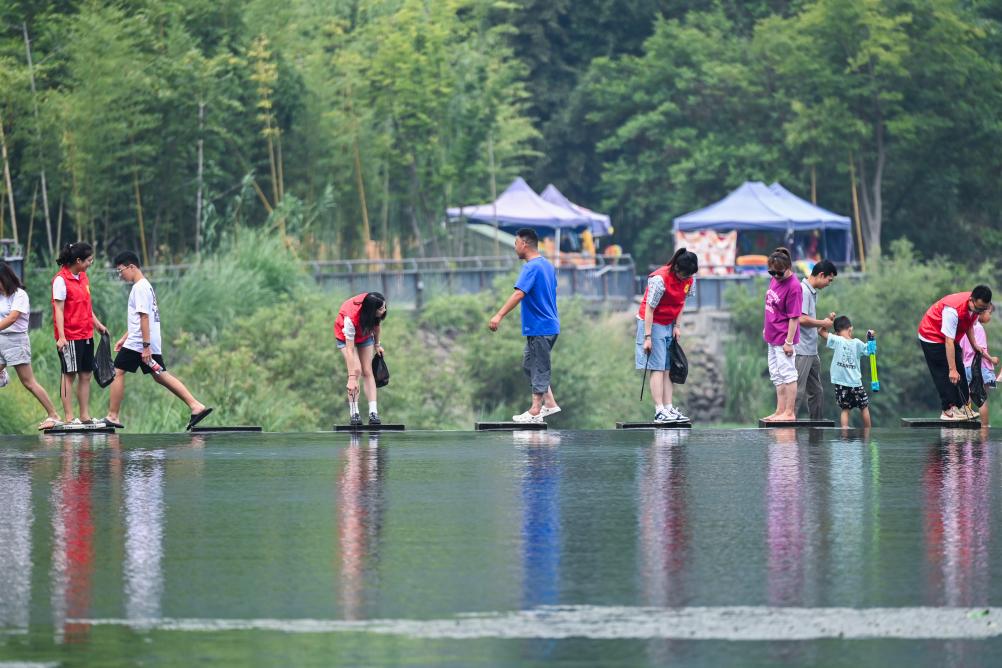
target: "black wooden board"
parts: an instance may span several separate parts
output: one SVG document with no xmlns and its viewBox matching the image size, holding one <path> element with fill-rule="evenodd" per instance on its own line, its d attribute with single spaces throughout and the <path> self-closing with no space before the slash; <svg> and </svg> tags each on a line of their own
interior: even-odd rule
<svg viewBox="0 0 1002 668">
<path fill-rule="evenodd" d="M 767 421 L 759 419 L 758 424 L 759 428 L 782 428 L 815 427 L 834 427 L 835 423 L 831 420 L 806 420 L 784 421 Z"/>
<path fill-rule="evenodd" d="M 475 430 L 480 431 L 495 431 L 518 430 L 547 430 L 548 428 L 545 422 L 528 422 L 524 423 L 508 421 L 509 422 L 475 422 Z"/>
<path fill-rule="evenodd" d="M 262 427 L 258 426 L 218 426 L 204 427 L 196 426 L 189 431 L 192 433 L 256 433 L 262 432 Z"/>
<path fill-rule="evenodd" d="M 952 420 L 943 420 L 936 418 L 901 418 L 901 427 L 918 428 L 950 428 L 973 429 L 980 429 L 982 425 L 978 420 L 964 420 L 960 421 Z"/>
<path fill-rule="evenodd" d="M 691 429 L 693 424 L 689 421 L 679 421 L 677 422 L 616 422 L 616 429 Z"/>
<path fill-rule="evenodd" d="M 364 424 L 356 426 L 350 425 L 334 425 L 334 432 L 362 432 L 385 431 L 405 431 L 405 425 L 401 424 L 387 424 L 375 425 Z"/>
</svg>

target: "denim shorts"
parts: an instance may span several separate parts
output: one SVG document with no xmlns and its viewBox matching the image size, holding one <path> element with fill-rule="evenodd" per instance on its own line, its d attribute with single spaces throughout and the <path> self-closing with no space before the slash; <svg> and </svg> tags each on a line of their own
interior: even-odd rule
<svg viewBox="0 0 1002 668">
<path fill-rule="evenodd" d="M 982 371 L 983 381 L 986 387 L 993 388 L 997 386 L 997 380 L 993 370 L 982 367 Z M 969 366 L 965 367 L 966 377 L 969 384 L 972 380 L 972 367 Z"/>
<path fill-rule="evenodd" d="M 659 371 L 667 370 L 669 361 L 668 350 L 673 338 L 674 324 L 664 325 L 652 323 L 652 347 L 650 355 L 645 354 L 643 347 L 644 337 L 644 321 L 637 318 L 637 325 L 635 359 L 636 369 L 645 369 Z"/>
<path fill-rule="evenodd" d="M 355 344 L 355 348 L 362 348 L 374 345 L 374 336 L 369 336 L 368 338 L 361 342 Z M 338 339 L 336 339 L 336 346 L 338 349 L 342 349 L 346 347 L 346 342 Z"/>
</svg>

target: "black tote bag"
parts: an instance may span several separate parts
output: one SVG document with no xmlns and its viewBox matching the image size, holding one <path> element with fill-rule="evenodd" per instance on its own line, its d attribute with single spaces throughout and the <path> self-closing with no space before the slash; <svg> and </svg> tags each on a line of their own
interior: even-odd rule
<svg viewBox="0 0 1002 668">
<path fill-rule="evenodd" d="M 375 354 L 372 360 L 372 371 L 377 387 L 383 387 L 389 384 L 390 380 L 390 373 L 384 359 L 382 354 Z"/>
<path fill-rule="evenodd" d="M 686 382 L 688 371 L 688 366 L 687 359 L 677 339 L 673 338 L 669 353 L 669 378 L 672 383 L 681 385 Z"/>
<path fill-rule="evenodd" d="M 110 341 L 107 334 L 102 334 L 101 339 L 96 349 L 94 362 L 95 366 L 94 376 L 96 381 L 100 387 L 104 388 L 111 384 L 115 375 L 115 371 L 112 358 Z"/>
</svg>

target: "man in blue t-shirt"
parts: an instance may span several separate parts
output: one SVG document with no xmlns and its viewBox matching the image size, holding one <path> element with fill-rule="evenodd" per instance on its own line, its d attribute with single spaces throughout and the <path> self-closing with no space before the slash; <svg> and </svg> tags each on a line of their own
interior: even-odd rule
<svg viewBox="0 0 1002 668">
<path fill-rule="evenodd" d="M 517 232 L 514 244 L 516 253 L 525 263 L 514 287 L 513 293 L 501 308 L 490 320 L 489 327 L 492 331 L 497 331 L 501 321 L 515 306 L 521 303 L 522 334 L 527 338 L 523 356 L 523 369 L 530 380 L 533 397 L 531 408 L 523 413 L 512 417 L 515 422 L 543 422 L 544 418 L 562 410 L 556 403 L 550 386 L 551 370 L 551 351 L 559 335 L 560 327 L 556 301 L 557 276 L 553 265 L 538 253 L 538 237 L 534 229 L 524 228 Z"/>
</svg>

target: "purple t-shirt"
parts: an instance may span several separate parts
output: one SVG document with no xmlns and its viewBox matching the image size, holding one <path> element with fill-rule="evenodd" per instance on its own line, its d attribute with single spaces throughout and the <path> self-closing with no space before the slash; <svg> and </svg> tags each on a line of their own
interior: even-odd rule
<svg viewBox="0 0 1002 668">
<path fill-rule="evenodd" d="M 791 318 L 799 320 L 792 340 L 795 345 L 800 340 L 799 319 L 802 313 L 802 307 L 803 297 L 800 285 L 795 276 L 791 275 L 783 280 L 771 279 L 765 300 L 765 306 L 763 338 L 769 345 L 780 346 L 785 343 L 788 332 L 788 323 Z"/>
</svg>

